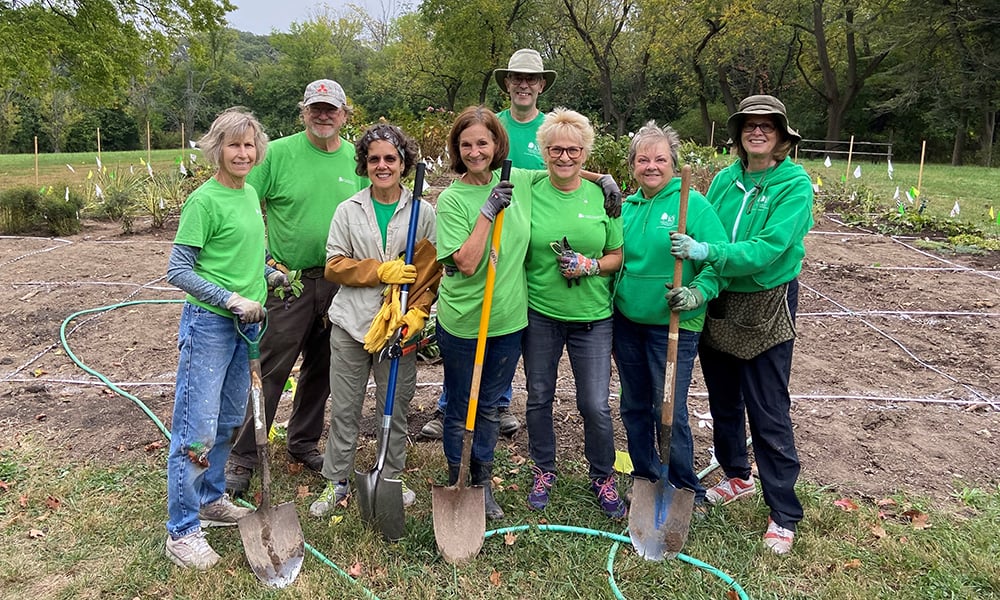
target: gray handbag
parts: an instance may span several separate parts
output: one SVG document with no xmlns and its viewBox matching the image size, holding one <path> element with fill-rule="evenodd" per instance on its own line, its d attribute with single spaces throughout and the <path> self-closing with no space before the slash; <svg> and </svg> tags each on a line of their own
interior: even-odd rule
<svg viewBox="0 0 1000 600">
<path fill-rule="evenodd" d="M 790 313 L 787 300 L 788 282 L 774 288 L 756 292 L 722 292 L 718 298 L 710 302 L 706 313 L 705 326 L 700 339 L 710 347 L 745 360 L 751 359 L 776 345 L 795 338 L 795 326 Z"/>
</svg>

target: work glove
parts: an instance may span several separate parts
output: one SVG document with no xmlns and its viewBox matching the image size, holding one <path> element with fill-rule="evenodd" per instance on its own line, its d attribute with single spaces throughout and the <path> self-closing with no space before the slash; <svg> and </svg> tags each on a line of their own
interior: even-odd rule
<svg viewBox="0 0 1000 600">
<path fill-rule="evenodd" d="M 413 307 L 408 310 L 401 320 L 401 325 L 405 327 L 405 332 L 402 338 L 402 343 L 406 343 L 415 336 L 419 334 L 424 328 L 428 313 L 418 307 Z"/>
<path fill-rule="evenodd" d="M 665 297 L 671 310 L 677 312 L 691 311 L 701 306 L 704 302 L 704 297 L 698 288 L 681 286 L 669 290 Z"/>
<path fill-rule="evenodd" d="M 622 200 L 622 193 L 620 188 L 611 175 L 602 175 L 595 182 L 601 186 L 605 199 L 604 206 L 605 211 L 608 217 L 613 218 L 617 218 L 621 216 Z"/>
<path fill-rule="evenodd" d="M 401 321 L 400 308 L 400 286 L 393 285 L 386 289 L 387 297 L 373 319 L 371 326 L 364 339 L 364 349 L 372 354 L 378 353 L 392 336 Z"/>
<path fill-rule="evenodd" d="M 275 270 L 266 278 L 268 290 L 282 289 L 286 296 L 292 296 L 292 286 L 287 274 L 279 270 Z"/>
<path fill-rule="evenodd" d="M 709 245 L 704 242 L 699 242 L 687 235 L 675 231 L 670 234 L 671 240 L 671 253 L 675 258 L 702 261 L 708 258 L 709 254 Z"/>
<path fill-rule="evenodd" d="M 479 211 L 492 223 L 498 213 L 510 205 L 512 198 L 513 185 L 507 181 L 501 181 L 498 185 L 494 187 Z"/>
<path fill-rule="evenodd" d="M 245 298 L 234 292 L 225 303 L 225 308 L 229 310 L 239 318 L 240 322 L 245 323 L 257 323 L 263 321 L 265 317 L 265 311 L 262 305 L 255 301 Z"/>
<path fill-rule="evenodd" d="M 579 279 L 584 276 L 593 276 L 601 274 L 598 259 L 588 258 L 577 252 L 561 254 L 558 258 L 560 272 L 562 276 L 569 280 Z"/>
<path fill-rule="evenodd" d="M 415 265 L 405 263 L 402 258 L 381 263 L 377 269 L 377 275 L 380 281 L 387 284 L 411 284 L 415 282 L 417 273 Z"/>
</svg>

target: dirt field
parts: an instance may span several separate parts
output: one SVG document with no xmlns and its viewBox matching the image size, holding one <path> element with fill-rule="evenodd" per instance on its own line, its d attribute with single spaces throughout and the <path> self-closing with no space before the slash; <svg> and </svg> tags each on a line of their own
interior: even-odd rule
<svg viewBox="0 0 1000 600">
<path fill-rule="evenodd" d="M 913 240 L 893 239 L 842 228 L 831 218 L 822 218 L 807 239 L 808 254 L 801 278 L 799 330 L 792 376 L 793 415 L 804 480 L 851 494 L 880 497 L 897 492 L 915 493 L 945 503 L 954 490 L 998 485 L 1000 474 L 992 467 L 1000 462 L 1000 264 L 999 255 L 940 257 L 916 249 Z M 137 224 L 138 235 L 123 236 L 115 225 L 88 222 L 82 234 L 65 239 L 0 237 L 0 298 L 5 309 L 0 317 L 0 448 L 9 447 L 27 433 L 47 440 L 69 459 L 128 460 L 162 437 L 150 419 L 131 402 L 115 394 L 73 364 L 59 343 L 60 324 L 73 312 L 134 300 L 179 299 L 184 296 L 163 280 L 174 230 L 150 231 Z M 172 403 L 179 305 L 142 304 L 78 317 L 67 327 L 70 349 L 82 361 L 135 394 L 168 426 Z M 572 378 L 566 365 L 560 372 L 557 422 L 561 456 L 582 456 L 582 429 L 574 408 Z M 433 412 L 442 374 L 438 365 L 423 364 L 419 371 L 420 386 L 410 414 L 410 432 L 414 437 Z M 699 469 L 710 461 L 711 433 L 704 418 L 709 409 L 697 366 L 690 403 Z M 508 442 L 520 455 L 528 455 L 524 430 Z M 523 414 L 524 387 L 515 381 L 514 411 Z M 622 427 L 616 422 L 620 450 L 625 448 Z M 374 434 L 376 419 L 367 418 Z"/>
</svg>

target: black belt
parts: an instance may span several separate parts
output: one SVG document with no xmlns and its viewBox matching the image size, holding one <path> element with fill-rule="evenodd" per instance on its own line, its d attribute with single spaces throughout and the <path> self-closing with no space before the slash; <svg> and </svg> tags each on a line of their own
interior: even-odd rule
<svg viewBox="0 0 1000 600">
<path fill-rule="evenodd" d="M 304 277 L 312 279 L 320 279 L 324 278 L 325 267 L 311 267 L 313 268 L 302 269 L 300 274 Z"/>
</svg>

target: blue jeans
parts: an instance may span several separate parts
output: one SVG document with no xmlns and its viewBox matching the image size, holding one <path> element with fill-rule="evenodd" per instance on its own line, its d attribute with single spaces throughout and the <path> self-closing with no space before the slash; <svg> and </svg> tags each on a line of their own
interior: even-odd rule
<svg viewBox="0 0 1000 600">
<path fill-rule="evenodd" d="M 182 311 L 178 335 L 179 357 L 167 471 L 167 531 L 175 540 L 200 529 L 198 514 L 201 507 L 219 499 L 225 491 L 224 468 L 236 431 L 243 422 L 250 388 L 248 345 L 236 332 L 233 319 L 218 315 L 191 303 L 184 303 Z M 258 325 L 241 325 L 245 334 L 252 339 L 257 335 Z"/>
<path fill-rule="evenodd" d="M 558 367 L 565 347 L 568 351 L 576 388 L 577 408 L 583 418 L 585 451 L 591 479 L 605 478 L 612 474 L 615 455 L 612 422 L 609 403 L 612 333 L 612 318 L 591 322 L 570 322 L 551 319 L 529 308 L 528 323 L 523 342 L 524 368 L 527 384 L 526 424 L 531 458 L 539 469 L 546 472 L 556 472 L 556 444 L 552 415 Z"/>
<path fill-rule="evenodd" d="M 803 509 L 794 489 L 800 470 L 790 414 L 790 397 L 788 388 L 794 339 L 775 346 L 747 361 L 701 344 L 699 353 L 714 425 L 713 434 L 716 456 L 726 476 L 746 479 L 752 474 L 746 446 L 746 424 L 748 420 L 764 500 L 770 509 L 770 517 L 780 526 L 794 531 L 803 517 Z M 797 312 L 799 283 L 796 278 L 789 283 L 786 296 L 793 321 Z"/>
<path fill-rule="evenodd" d="M 500 399 L 498 407 L 502 410 L 509 409 L 512 398 L 512 385 L 510 385 L 502 395 Z M 438 411 L 443 414 L 445 413 L 447 404 L 447 392 L 443 389 L 438 400 Z"/>
<path fill-rule="evenodd" d="M 522 330 L 513 333 L 488 338 L 481 377 L 471 453 L 471 458 L 480 463 L 492 463 L 496 444 L 499 434 L 499 402 L 503 392 L 511 385 L 521 351 Z M 444 369 L 444 388 L 448 398 L 443 425 L 442 441 L 445 455 L 449 465 L 460 465 L 463 440 L 474 368 L 474 359 L 477 340 L 456 337 L 445 330 L 439 323 L 437 333 Z"/>
<path fill-rule="evenodd" d="M 636 323 L 615 310 L 614 319 L 614 355 L 622 388 L 620 407 L 621 418 L 627 434 L 628 448 L 633 465 L 633 475 L 652 481 L 659 481 L 661 468 L 657 442 L 661 428 L 661 403 L 664 397 L 665 375 L 669 328 L 663 325 L 648 325 Z M 681 329 L 678 342 L 672 428 L 670 438 L 670 459 L 668 467 L 668 479 L 675 488 L 686 488 L 696 491 L 696 502 L 704 501 L 705 489 L 700 484 L 694 469 L 693 439 L 689 423 L 687 399 L 700 333 Z"/>
</svg>

